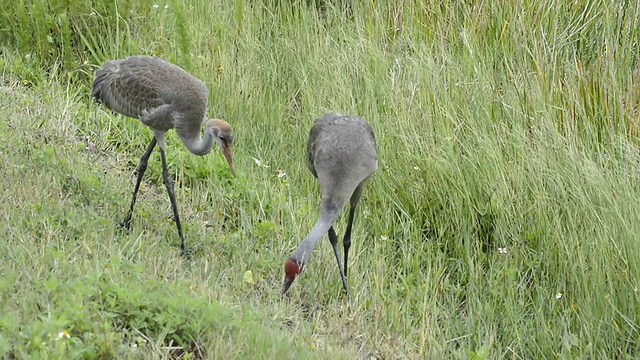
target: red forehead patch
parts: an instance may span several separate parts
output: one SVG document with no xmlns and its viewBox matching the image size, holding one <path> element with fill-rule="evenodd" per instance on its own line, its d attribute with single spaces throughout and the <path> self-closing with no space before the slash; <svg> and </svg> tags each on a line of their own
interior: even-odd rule
<svg viewBox="0 0 640 360">
<path fill-rule="evenodd" d="M 302 266 L 292 259 L 290 259 L 286 262 L 285 267 L 285 272 L 286 278 L 293 279 L 302 272 L 303 268 Z"/>
</svg>

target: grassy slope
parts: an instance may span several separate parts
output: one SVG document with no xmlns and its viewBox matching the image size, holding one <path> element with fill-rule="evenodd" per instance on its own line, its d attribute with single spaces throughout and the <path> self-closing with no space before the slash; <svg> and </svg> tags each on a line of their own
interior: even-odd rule
<svg viewBox="0 0 640 360">
<path fill-rule="evenodd" d="M 200 159 L 189 154 L 172 133 L 168 141 L 170 164 L 180 187 L 177 193 L 189 245 L 195 250 L 195 261 L 186 264 L 179 256 L 177 238 L 156 155 L 137 208 L 131 235 L 121 234 L 115 224 L 128 204 L 133 171 L 151 133 L 134 121 L 111 115 L 87 101 L 86 91 L 51 83 L 28 90 L 6 78 L 0 104 L 10 112 L 0 127 L 3 185 L 1 214 L 6 223 L 2 230 L 3 303 L 13 310 L 3 315 L 1 345 L 31 349 L 39 343 L 32 338 L 70 328 L 73 338 L 119 352 L 132 351 L 131 340 L 149 334 L 132 320 L 142 317 L 139 304 L 156 301 L 164 306 L 151 313 L 176 314 L 179 323 L 204 318 L 198 341 L 216 355 L 282 357 L 375 355 L 382 358 L 425 357 L 620 357 L 637 355 L 639 196 L 637 179 L 640 157 L 635 143 L 638 99 L 637 13 L 613 3 L 600 5 L 537 3 L 450 7 L 431 4 L 391 7 L 367 3 L 355 8 L 353 18 L 331 10 L 322 16 L 311 10 L 296 11 L 185 0 L 192 17 L 193 72 L 211 85 L 211 115 L 227 118 L 235 127 L 238 179 L 231 179 L 219 152 Z M 307 271 L 293 286 L 291 303 L 278 301 L 284 259 L 312 226 L 318 211 L 318 189 L 304 165 L 304 146 L 312 118 L 328 110 L 360 114 L 372 122 L 378 136 L 380 169 L 367 188 L 356 223 L 350 270 L 356 309 L 348 315 L 331 249 L 324 243 L 316 250 Z M 166 351 L 150 344 L 168 344 L 162 333 L 153 333 L 145 343 L 156 356 Z M 258 282 L 254 287 L 243 281 L 245 270 L 251 270 Z M 125 298 L 115 304 L 103 301 L 105 292 Z M 18 332 L 18 324 L 26 324 L 33 330 Z M 269 167 L 256 166 L 253 156 Z M 95 331 L 102 342 L 90 341 Z"/>
</svg>

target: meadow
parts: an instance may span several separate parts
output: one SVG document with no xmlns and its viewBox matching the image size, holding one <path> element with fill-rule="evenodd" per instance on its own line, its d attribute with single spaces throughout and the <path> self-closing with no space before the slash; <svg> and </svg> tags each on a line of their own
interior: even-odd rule
<svg viewBox="0 0 640 360">
<path fill-rule="evenodd" d="M 11 359 L 69 358 L 370 359 L 634 359 L 639 357 L 640 273 L 640 149 L 638 145 L 640 114 L 640 7 L 635 1 L 474 1 L 172 0 L 168 2 L 21 0 L 0 9 L 0 309 L 0 357 Z M 92 75 L 103 61 L 135 54 L 156 55 L 180 65 L 209 84 L 209 116 L 225 118 L 235 129 L 234 155 L 238 177 L 233 178 L 219 150 L 201 158 L 188 153 L 174 132 L 167 133 L 167 153 L 191 261 L 182 257 L 157 151 L 152 156 L 128 233 L 118 226 L 129 205 L 137 163 L 153 133 L 136 120 L 113 114 L 89 98 Z M 322 240 L 285 300 L 280 298 L 284 262 L 316 222 L 320 203 L 319 186 L 306 167 L 306 142 L 313 119 L 326 112 L 357 114 L 370 121 L 376 134 L 380 167 L 365 189 L 355 220 L 349 269 L 354 306 L 349 309 L 329 241 Z M 335 226 L 340 237 L 345 230 L 345 213 Z"/>
</svg>

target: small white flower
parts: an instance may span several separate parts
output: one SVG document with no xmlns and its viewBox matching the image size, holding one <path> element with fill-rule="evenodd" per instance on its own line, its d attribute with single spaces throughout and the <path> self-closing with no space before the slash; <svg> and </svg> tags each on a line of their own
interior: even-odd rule
<svg viewBox="0 0 640 360">
<path fill-rule="evenodd" d="M 169 7 L 168 3 L 167 5 L 164 6 L 164 9 L 168 9 Z"/>
<path fill-rule="evenodd" d="M 269 166 L 263 164 L 262 161 L 254 157 L 253 158 L 253 159 L 257 166 L 260 167 L 269 168 Z"/>
<path fill-rule="evenodd" d="M 70 338 L 70 335 L 66 330 L 58 333 L 58 339 L 65 338 L 63 337 Z"/>
<path fill-rule="evenodd" d="M 383 241 L 385 241 L 389 238 L 387 236 L 383 235 L 379 238 Z"/>
<path fill-rule="evenodd" d="M 506 254 L 508 251 L 506 247 L 499 247 L 498 250 L 500 254 Z"/>
<path fill-rule="evenodd" d="M 159 5 L 158 4 L 154 4 L 153 7 L 154 9 L 158 9 L 159 7 Z"/>
<path fill-rule="evenodd" d="M 130 11 L 130 14 L 134 14 L 134 10 L 132 8 Z"/>
<path fill-rule="evenodd" d="M 414 166 L 413 169 L 417 171 L 420 171 L 421 170 L 420 167 L 416 166 Z"/>
<path fill-rule="evenodd" d="M 561 292 L 557 292 L 555 295 L 556 300 L 557 299 L 561 299 L 563 295 Z"/>
<path fill-rule="evenodd" d="M 278 178 L 282 178 L 286 176 L 287 175 L 285 171 L 281 170 L 278 170 L 277 178 L 278 176 Z"/>
</svg>

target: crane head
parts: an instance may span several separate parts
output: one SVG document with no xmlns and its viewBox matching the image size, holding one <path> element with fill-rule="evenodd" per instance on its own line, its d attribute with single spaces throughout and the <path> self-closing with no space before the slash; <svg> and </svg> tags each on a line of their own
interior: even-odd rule
<svg viewBox="0 0 640 360">
<path fill-rule="evenodd" d="M 291 285 L 295 279 L 303 270 L 304 265 L 293 259 L 289 259 L 285 264 L 285 277 L 283 286 L 282 295 L 286 293 Z"/>
<path fill-rule="evenodd" d="M 233 160 L 232 151 L 232 145 L 234 137 L 233 131 L 231 127 L 226 121 L 219 119 L 212 119 L 207 122 L 207 126 L 211 128 L 213 132 L 215 140 L 226 159 L 229 164 L 233 176 L 236 176 L 235 168 Z"/>
</svg>

